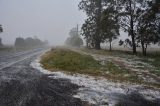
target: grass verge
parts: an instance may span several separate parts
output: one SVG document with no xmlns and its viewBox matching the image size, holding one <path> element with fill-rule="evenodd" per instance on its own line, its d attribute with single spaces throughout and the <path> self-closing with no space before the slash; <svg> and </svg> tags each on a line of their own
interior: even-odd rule
<svg viewBox="0 0 160 106">
<path fill-rule="evenodd" d="M 73 73 L 88 74 L 94 76 L 102 76 L 113 81 L 123 81 L 136 82 L 141 83 L 141 79 L 137 79 L 139 78 L 135 75 L 131 73 L 127 70 L 118 66 L 111 62 L 106 62 L 102 64 L 101 62 L 94 59 L 91 56 L 87 55 L 80 54 L 76 52 L 66 49 L 54 49 L 48 52 L 44 55 L 42 57 L 41 61 L 40 61 L 44 68 L 49 70 L 52 71 L 61 70 L 65 72 Z"/>
<path fill-rule="evenodd" d="M 86 55 L 82 55 L 78 53 L 65 49 L 54 49 L 56 50 L 52 50 L 46 53 L 46 55 L 42 56 L 41 63 L 42 65 L 43 63 L 44 68 L 54 71 L 57 70 L 61 70 L 69 72 L 84 73 L 92 74 L 96 74 L 101 73 L 97 70 L 101 67 L 101 65 L 98 61 L 94 60 L 91 56 Z"/>
<path fill-rule="evenodd" d="M 81 54 L 67 49 L 53 49 L 44 55 L 43 55 L 40 62 L 43 66 L 46 69 L 50 71 L 62 71 L 68 74 L 73 74 L 77 73 L 82 74 L 87 74 L 92 76 L 99 77 L 100 76 L 115 82 L 128 82 L 133 83 L 142 84 L 148 87 L 153 88 L 153 87 L 160 88 L 160 84 L 154 83 L 150 83 L 145 81 L 136 74 L 125 68 L 117 65 L 109 61 L 105 61 L 105 64 L 104 62 L 95 60 L 92 56 L 88 55 Z"/>
</svg>

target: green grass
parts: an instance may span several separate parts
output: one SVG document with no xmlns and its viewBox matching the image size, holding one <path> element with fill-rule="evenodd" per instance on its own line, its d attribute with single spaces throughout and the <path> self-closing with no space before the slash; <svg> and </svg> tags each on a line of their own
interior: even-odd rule
<svg viewBox="0 0 160 106">
<path fill-rule="evenodd" d="M 144 57 L 142 57 L 141 61 L 149 64 L 153 66 L 152 70 L 151 68 L 150 71 L 150 72 L 159 76 L 160 76 L 160 56 L 150 56 L 150 58 Z M 152 62 L 151 60 L 152 58 Z"/>
<path fill-rule="evenodd" d="M 88 55 L 83 55 L 73 51 L 65 49 L 54 49 L 48 52 L 43 56 L 42 55 L 41 63 L 45 69 L 47 69 L 51 71 L 57 71 L 61 70 L 66 72 L 73 73 L 87 74 L 95 76 L 102 76 L 108 79 L 110 79 L 116 81 L 127 81 L 136 82 L 136 81 L 138 77 L 136 77 L 127 70 L 123 68 L 118 66 L 111 62 L 104 62 L 106 63 L 102 65 L 99 61 L 96 60 L 92 57 Z"/>
<path fill-rule="evenodd" d="M 51 50 L 51 51 L 46 54 L 48 55 L 43 56 L 41 62 L 45 68 L 50 69 L 56 69 L 66 71 L 76 72 L 83 73 L 89 73 L 91 70 L 93 73 L 97 73 L 98 70 L 101 66 L 100 62 L 95 60 L 90 56 L 86 55 L 82 55 L 78 53 L 65 49 L 58 49 L 54 50 Z"/>
<path fill-rule="evenodd" d="M 107 62 L 105 66 L 106 70 L 109 70 L 110 73 L 114 75 L 120 75 L 121 76 L 125 74 L 129 74 L 130 73 L 126 70 L 124 70 L 117 66 L 113 63 L 111 62 Z"/>
</svg>

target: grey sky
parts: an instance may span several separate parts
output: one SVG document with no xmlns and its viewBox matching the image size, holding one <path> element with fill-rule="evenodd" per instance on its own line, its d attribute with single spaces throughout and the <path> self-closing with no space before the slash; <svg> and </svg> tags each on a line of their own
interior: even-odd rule
<svg viewBox="0 0 160 106">
<path fill-rule="evenodd" d="M 36 36 L 44 40 L 46 39 L 53 44 L 62 44 L 68 35 L 69 30 L 77 24 L 82 24 L 84 21 L 85 14 L 78 10 L 78 1 L 80 0 L 0 0 L 0 25 L 1 23 L 4 29 L 4 32 L 0 34 L 0 38 L 1 36 L 3 38 L 3 42 L 6 43 L 13 44 L 16 37 L 21 37 Z"/>
</svg>

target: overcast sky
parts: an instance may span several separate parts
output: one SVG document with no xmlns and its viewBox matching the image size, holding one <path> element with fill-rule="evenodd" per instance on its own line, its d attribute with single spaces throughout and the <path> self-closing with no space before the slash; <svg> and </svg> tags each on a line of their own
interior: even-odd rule
<svg viewBox="0 0 160 106">
<path fill-rule="evenodd" d="M 85 16 L 83 12 L 78 10 L 78 1 L 80 0 L 0 0 L 0 23 L 3 27 L 4 28 L 4 32 L 0 34 L 0 36 L 3 40 L 4 43 L 13 44 L 16 37 L 23 37 L 25 38 L 29 36 L 32 37 L 32 36 L 36 36 L 44 40 L 49 40 L 50 43 L 55 45 L 60 44 L 62 44 L 68 35 L 69 30 L 77 24 L 82 24 L 84 21 Z"/>
</svg>

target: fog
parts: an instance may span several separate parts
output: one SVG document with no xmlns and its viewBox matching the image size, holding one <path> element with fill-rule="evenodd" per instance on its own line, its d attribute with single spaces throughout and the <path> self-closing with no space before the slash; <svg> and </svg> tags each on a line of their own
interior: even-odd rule
<svg viewBox="0 0 160 106">
<path fill-rule="evenodd" d="M 3 40 L 4 45 L 5 44 L 14 44 L 15 38 L 18 37 L 25 37 L 23 38 L 36 36 L 39 38 L 43 40 L 47 40 L 53 45 L 58 45 L 63 44 L 64 40 L 68 37 L 68 33 L 70 29 L 76 26 L 76 24 L 82 25 L 82 22 L 83 24 L 85 18 L 85 14 L 78 10 L 78 6 L 79 0 L 0 0 L 0 24 L 3 26 L 4 32 L 0 34 L 0 36 Z"/>
</svg>

